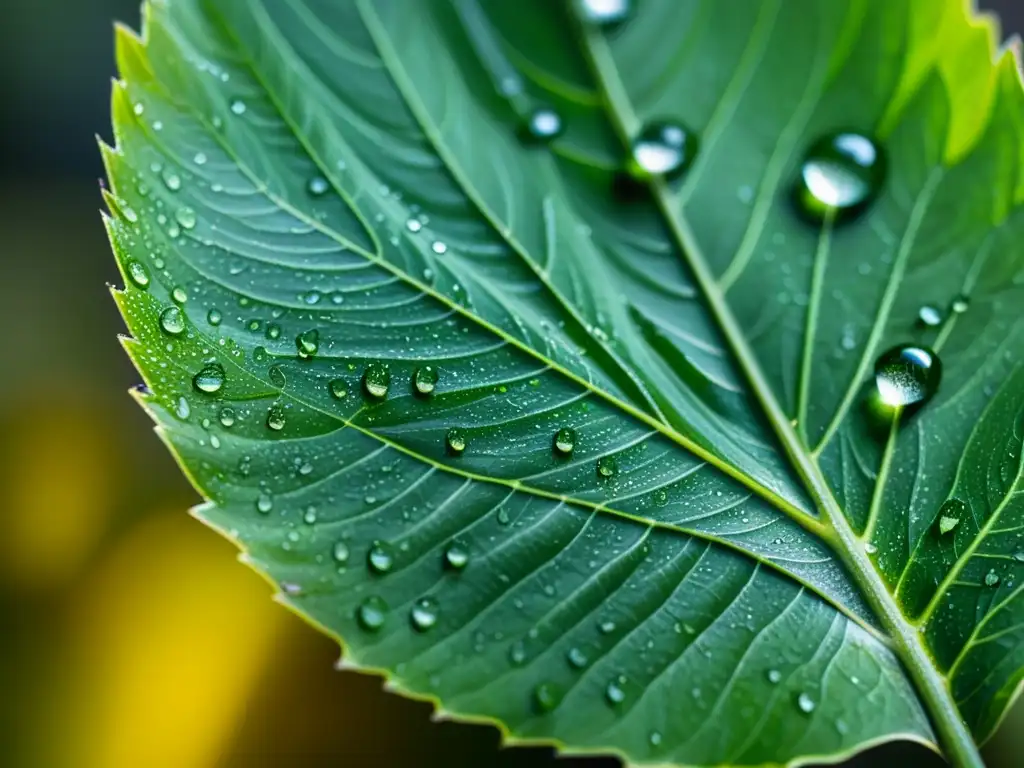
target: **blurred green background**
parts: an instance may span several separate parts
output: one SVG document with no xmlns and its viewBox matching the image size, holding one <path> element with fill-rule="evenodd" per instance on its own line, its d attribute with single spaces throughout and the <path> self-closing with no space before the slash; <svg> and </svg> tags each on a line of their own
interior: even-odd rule
<svg viewBox="0 0 1024 768">
<path fill-rule="evenodd" d="M 215 768 L 242 766 L 568 766 L 616 766 L 610 759 L 556 761 L 548 750 L 501 750 L 494 728 L 431 722 L 429 707 L 382 692 L 379 678 L 333 671 L 338 648 L 271 601 L 269 585 L 235 561 L 234 548 L 185 514 L 198 499 L 126 390 L 139 380 L 116 340 L 123 327 L 105 286 L 118 278 L 99 218 L 101 167 L 94 134 L 110 138 L 108 111 L 114 18 L 138 26 L 138 0 L 0 0 L 0 216 L 0 508 L 4 517 L 0 546 L 0 691 L 0 765 L 65 768 Z M 985 753 L 992 766 L 1017 766 L 1024 751 L 1024 707 L 1018 706 Z M 888 745 L 857 758 L 859 765 L 942 765 L 938 758 L 912 745 Z M 1009 31 L 1024 29 L 1024 1 L 992 1 Z"/>
</svg>

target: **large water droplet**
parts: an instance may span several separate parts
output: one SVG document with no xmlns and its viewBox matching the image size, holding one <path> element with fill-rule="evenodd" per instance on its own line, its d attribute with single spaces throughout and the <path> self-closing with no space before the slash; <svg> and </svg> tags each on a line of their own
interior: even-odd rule
<svg viewBox="0 0 1024 768">
<path fill-rule="evenodd" d="M 562 133 L 563 125 L 560 115 L 551 108 L 538 108 L 529 115 L 524 127 L 525 138 L 535 142 L 547 142 L 552 140 Z"/>
<path fill-rule="evenodd" d="M 393 548 L 385 542 L 375 541 L 368 550 L 367 557 L 367 561 L 370 568 L 375 573 L 382 574 L 390 572 L 394 566 L 394 559 Z"/>
<path fill-rule="evenodd" d="M 300 357 L 304 359 L 310 358 L 317 353 L 319 345 L 319 332 L 315 329 L 310 329 L 299 334 L 296 338 L 296 345 Z"/>
<path fill-rule="evenodd" d="M 465 451 L 467 444 L 467 439 L 465 433 L 457 427 L 450 428 L 446 435 L 446 445 L 449 453 L 456 456 L 460 455 Z"/>
<path fill-rule="evenodd" d="M 213 394 L 219 391 L 222 387 L 225 381 L 225 372 L 222 366 L 216 363 L 212 363 L 203 367 L 193 378 L 193 385 L 196 390 L 208 394 Z"/>
<path fill-rule="evenodd" d="M 890 349 L 879 357 L 875 366 L 875 380 L 878 393 L 882 402 L 891 407 L 919 406 L 928 401 L 937 391 L 941 378 L 942 369 L 941 362 L 935 353 L 925 348 L 912 345 L 902 345 Z"/>
<path fill-rule="evenodd" d="M 841 132 L 821 138 L 810 147 L 801 165 L 797 194 L 798 202 L 803 212 L 816 220 L 823 220 L 828 213 L 834 211 L 837 216 L 855 213 L 874 199 L 879 192 L 885 176 L 885 165 L 880 148 L 870 139 L 862 135 L 849 132 Z"/>
<path fill-rule="evenodd" d="M 633 142 L 628 170 L 631 176 L 640 181 L 647 181 L 656 177 L 674 178 L 683 173 L 693 161 L 698 149 L 698 141 L 695 135 L 679 124 L 667 122 L 655 122 L 644 127 Z"/>
<path fill-rule="evenodd" d="M 452 542 L 445 551 L 444 559 L 447 567 L 454 570 L 463 570 L 467 565 L 470 557 L 468 548 L 460 542 Z"/>
<path fill-rule="evenodd" d="M 603 456 L 598 459 L 596 467 L 598 475 L 602 478 L 611 478 L 617 473 L 618 469 L 617 463 L 614 457 L 610 456 Z"/>
<path fill-rule="evenodd" d="M 182 311 L 177 306 L 171 306 L 163 310 L 159 317 L 159 324 L 162 330 L 169 335 L 176 336 L 182 334 L 185 329 L 185 320 Z"/>
<path fill-rule="evenodd" d="M 363 386 L 365 391 L 371 398 L 379 400 L 385 398 L 388 393 L 390 382 L 390 372 L 385 366 L 379 363 L 373 363 L 368 365 L 364 373 L 363 380 Z"/>
<path fill-rule="evenodd" d="M 547 682 L 542 682 L 535 687 L 533 694 L 534 706 L 539 713 L 546 713 L 551 711 L 557 707 L 561 698 L 561 694 L 558 688 L 555 684 Z"/>
<path fill-rule="evenodd" d="M 560 429 L 555 433 L 553 443 L 555 451 L 562 456 L 568 456 L 572 454 L 575 448 L 577 438 L 575 430 L 571 428 L 566 427 Z"/>
<path fill-rule="evenodd" d="M 357 610 L 357 620 L 359 624 L 364 630 L 374 632 L 379 631 L 385 624 L 389 608 L 386 602 L 381 598 L 377 596 L 371 596 L 362 603 Z"/>
<path fill-rule="evenodd" d="M 438 607 L 437 603 L 433 598 L 427 597 L 423 597 L 416 601 L 413 606 L 410 613 L 410 619 L 413 626 L 418 632 L 425 632 L 434 627 L 438 619 Z"/>
<path fill-rule="evenodd" d="M 437 371 L 433 366 L 422 366 L 416 369 L 413 376 L 413 383 L 415 391 L 421 395 L 427 396 L 433 393 L 439 377 Z"/>
<path fill-rule="evenodd" d="M 268 411 L 266 422 L 268 428 L 274 431 L 280 431 L 284 428 L 286 421 L 284 410 L 279 406 L 274 405 Z"/>
<path fill-rule="evenodd" d="M 622 22 L 628 16 L 630 9 L 630 0 L 577 0 L 581 15 L 587 21 L 602 26 L 609 26 Z"/>
<path fill-rule="evenodd" d="M 142 289 L 147 289 L 150 282 L 150 277 L 147 269 L 142 263 L 133 259 L 127 262 L 127 268 L 128 274 L 132 282 L 138 287 Z"/>
</svg>

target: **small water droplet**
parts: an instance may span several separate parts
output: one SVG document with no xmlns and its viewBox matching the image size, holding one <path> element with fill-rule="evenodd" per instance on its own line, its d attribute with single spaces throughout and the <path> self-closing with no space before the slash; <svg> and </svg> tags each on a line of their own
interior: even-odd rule
<svg viewBox="0 0 1024 768">
<path fill-rule="evenodd" d="M 287 380 L 285 374 L 279 364 L 273 364 L 268 370 L 268 378 L 272 386 L 278 389 L 282 389 L 286 386 Z M 257 362 L 263 362 L 268 358 L 264 349 L 262 355 L 257 356 L 254 349 L 254 360 L 258 357 Z M 263 349 L 262 347 L 258 347 L 257 350 Z"/>
<path fill-rule="evenodd" d="M 262 493 L 257 497 L 256 504 L 257 511 L 263 514 L 267 514 L 271 512 L 273 508 L 273 499 L 268 493 Z"/>
<path fill-rule="evenodd" d="M 173 192 L 181 189 L 181 179 L 179 175 L 171 170 L 169 169 L 163 172 L 162 179 L 167 189 Z"/>
<path fill-rule="evenodd" d="M 464 432 L 456 426 L 448 430 L 445 440 L 447 448 L 450 454 L 458 456 L 462 454 L 465 450 L 467 445 L 467 439 Z"/>
<path fill-rule="evenodd" d="M 550 141 L 560 135 L 563 129 L 562 119 L 556 111 L 550 108 L 543 107 L 535 110 L 530 114 L 525 124 L 525 138 L 540 143 Z"/>
<path fill-rule="evenodd" d="M 504 507 L 499 507 L 496 514 L 497 520 L 500 525 L 505 526 L 509 525 L 511 521 L 511 518 L 506 508 Z"/>
<path fill-rule="evenodd" d="M 456 570 L 463 570 L 468 564 L 470 555 L 467 547 L 459 542 L 452 542 L 446 549 L 444 557 L 446 566 L 451 569 Z"/>
<path fill-rule="evenodd" d="M 132 282 L 138 287 L 142 289 L 147 289 L 150 282 L 150 278 L 147 268 L 140 262 L 133 259 L 127 262 L 127 271 Z"/>
<path fill-rule="evenodd" d="M 199 166 L 202 166 L 206 164 L 208 159 L 205 153 L 201 152 L 197 152 L 193 158 L 194 163 Z"/>
<path fill-rule="evenodd" d="M 180 305 L 187 303 L 188 298 L 188 294 L 184 288 L 177 286 L 172 290 L 171 297 L 173 301 Z"/>
<path fill-rule="evenodd" d="M 284 410 L 279 406 L 274 405 L 268 411 L 266 422 L 268 428 L 274 431 L 280 431 L 284 428 L 286 421 Z"/>
<path fill-rule="evenodd" d="M 239 116 L 244 114 L 247 110 L 247 106 L 241 99 L 236 99 L 231 102 L 230 107 L 232 113 Z"/>
<path fill-rule="evenodd" d="M 998 585 L 1000 581 L 1000 577 L 998 573 L 993 569 L 988 571 L 984 577 L 984 584 L 991 587 Z"/>
<path fill-rule="evenodd" d="M 950 307 L 951 311 L 956 314 L 963 314 L 967 312 L 970 304 L 969 299 L 966 295 L 961 294 L 954 298 Z"/>
<path fill-rule="evenodd" d="M 223 317 L 221 312 L 217 308 L 213 308 L 208 311 L 207 318 L 208 323 L 213 326 L 218 326 L 221 324 Z"/>
<path fill-rule="evenodd" d="M 383 574 L 390 572 L 394 566 L 394 559 L 393 548 L 385 542 L 375 541 L 368 550 L 367 557 L 367 561 L 370 568 L 374 573 Z"/>
<path fill-rule="evenodd" d="M 812 712 L 816 707 L 816 703 L 808 693 L 800 693 L 797 698 L 797 705 L 801 712 L 808 714 Z"/>
<path fill-rule="evenodd" d="M 282 331 L 280 326 L 275 323 L 268 323 L 265 334 L 268 340 L 277 340 L 281 335 Z"/>
<path fill-rule="evenodd" d="M 380 630 L 385 624 L 389 608 L 385 601 L 381 598 L 377 596 L 370 596 L 362 603 L 357 610 L 357 620 L 360 626 L 366 631 L 375 632 Z"/>
<path fill-rule="evenodd" d="M 598 459 L 596 467 L 598 475 L 602 478 L 608 479 L 612 477 L 617 473 L 618 469 L 617 463 L 614 457 L 610 456 L 603 456 Z"/>
<path fill-rule="evenodd" d="M 339 540 L 334 545 L 332 549 L 332 556 L 336 563 L 343 565 L 347 563 L 350 556 L 350 550 L 346 542 Z"/>
<path fill-rule="evenodd" d="M 567 427 L 562 427 L 555 433 L 553 443 L 555 451 L 562 456 L 568 456 L 572 454 L 575 448 L 577 438 L 575 430 Z"/>
<path fill-rule="evenodd" d="M 776 669 L 769 669 L 766 674 L 768 681 L 773 684 L 777 684 L 782 680 L 782 675 L 780 671 Z"/>
<path fill-rule="evenodd" d="M 166 333 L 173 336 L 177 336 L 183 333 L 185 329 L 185 323 L 184 316 L 180 308 L 174 306 L 164 308 L 159 317 L 159 324 L 162 330 Z"/>
<path fill-rule="evenodd" d="M 918 406 L 923 405 L 936 393 L 941 379 L 942 369 L 941 361 L 935 353 L 925 348 L 912 345 L 901 345 L 888 350 L 879 357 L 875 366 L 875 380 L 878 393 L 882 402 L 890 407 Z"/>
<path fill-rule="evenodd" d="M 557 686 L 552 683 L 543 682 L 534 687 L 533 697 L 535 709 L 540 713 L 546 713 L 551 711 L 557 707 L 560 702 L 561 694 Z"/>
<path fill-rule="evenodd" d="M 187 399 L 183 397 L 179 397 L 175 409 L 175 413 L 178 418 L 182 420 L 187 420 L 191 414 L 191 409 Z"/>
<path fill-rule="evenodd" d="M 443 255 L 447 253 L 448 247 L 444 242 L 440 241 L 435 241 L 431 244 L 431 248 L 434 253 L 438 255 Z"/>
<path fill-rule="evenodd" d="M 193 386 L 197 391 L 208 394 L 213 394 L 219 391 L 225 383 L 225 372 L 222 366 L 216 363 L 211 363 L 203 367 L 193 378 Z"/>
<path fill-rule="evenodd" d="M 959 523 L 961 519 L 969 513 L 969 508 L 965 502 L 956 498 L 949 498 L 939 508 L 938 529 L 941 536 L 953 530 Z"/>
<path fill-rule="evenodd" d="M 344 399 L 348 396 L 349 388 L 347 381 L 340 379 L 334 379 L 329 384 L 329 389 L 332 396 L 336 399 Z"/>
<path fill-rule="evenodd" d="M 661 507 L 665 506 L 668 501 L 668 493 L 663 489 L 659 489 L 654 492 L 653 496 L 653 500 L 656 506 Z"/>
<path fill-rule="evenodd" d="M 413 606 L 410 613 L 410 619 L 414 629 L 420 632 L 425 632 L 434 627 L 438 619 L 438 606 L 436 601 L 429 597 L 423 597 L 416 601 Z"/>
<path fill-rule="evenodd" d="M 419 232 L 422 228 L 422 222 L 415 218 L 409 218 L 406 222 L 406 227 L 410 232 L 414 233 Z"/>
<path fill-rule="evenodd" d="M 616 627 L 616 622 L 609 620 L 602 620 L 598 625 L 599 631 L 603 634 L 610 634 L 615 631 Z"/>
<path fill-rule="evenodd" d="M 939 309 L 931 305 L 922 305 L 918 312 L 918 322 L 922 325 L 928 327 L 936 327 L 942 324 L 942 315 Z"/>
<path fill-rule="evenodd" d="M 508 654 L 510 662 L 515 666 L 520 666 L 524 664 L 527 658 L 526 646 L 522 640 L 517 640 L 510 645 Z"/>
<path fill-rule="evenodd" d="M 224 407 L 219 414 L 219 420 L 222 426 L 229 428 L 235 424 L 236 418 L 235 411 L 229 407 Z"/>
<path fill-rule="evenodd" d="M 874 199 L 881 188 L 885 175 L 885 165 L 880 148 L 870 139 L 857 133 L 841 132 L 821 138 L 811 146 L 801 165 L 797 196 L 798 203 L 805 214 L 818 221 L 822 221 L 829 212 L 839 215 L 856 213 Z"/>
<path fill-rule="evenodd" d="M 864 550 L 868 555 L 872 555 L 876 554 L 878 550 L 876 545 L 869 541 L 864 543 Z"/>
<path fill-rule="evenodd" d="M 675 178 L 684 172 L 694 160 L 698 149 L 698 141 L 695 135 L 679 124 L 667 122 L 655 122 L 644 127 L 633 142 L 628 170 L 632 177 L 640 181 L 648 181 L 656 177 Z"/>
<path fill-rule="evenodd" d="M 582 17 L 589 22 L 601 26 L 610 26 L 624 21 L 630 12 L 630 0 L 579 0 L 578 4 Z"/>
<path fill-rule="evenodd" d="M 626 693 L 623 687 L 625 680 L 621 675 L 608 683 L 605 689 L 605 697 L 609 704 L 614 705 L 620 705 L 626 700 Z"/>
<path fill-rule="evenodd" d="M 319 347 L 319 333 L 317 329 L 312 329 L 301 332 L 296 338 L 296 345 L 300 358 L 307 359 L 314 356 L 317 352 Z"/>
<path fill-rule="evenodd" d="M 311 178 L 307 184 L 307 191 L 311 196 L 318 197 L 323 196 L 329 189 L 329 183 L 325 178 L 318 176 Z"/>
<path fill-rule="evenodd" d="M 367 366 L 363 376 L 363 387 L 367 395 L 374 399 L 379 400 L 384 399 L 388 393 L 390 382 L 390 372 L 385 366 L 379 363 L 373 363 Z"/>
<path fill-rule="evenodd" d="M 1022 549 L 1014 552 L 1012 556 L 1015 561 L 1019 562 L 1024 562 L 1024 549 Z"/>
<path fill-rule="evenodd" d="M 413 377 L 413 384 L 417 393 L 424 396 L 431 395 L 434 391 L 439 378 L 437 370 L 433 367 L 428 365 L 419 367 L 415 371 Z"/>
<path fill-rule="evenodd" d="M 587 655 L 583 651 L 576 647 L 571 647 L 566 655 L 567 661 L 573 668 L 582 669 L 586 667 L 589 662 Z"/>
</svg>

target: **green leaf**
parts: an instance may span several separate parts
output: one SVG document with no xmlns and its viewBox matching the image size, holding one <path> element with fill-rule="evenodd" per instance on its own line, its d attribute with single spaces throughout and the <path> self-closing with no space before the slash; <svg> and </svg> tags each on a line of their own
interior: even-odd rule
<svg viewBox="0 0 1024 768">
<path fill-rule="evenodd" d="M 646 0 L 611 28 L 587 23 L 580 4 L 530 0 L 153 0 L 145 6 L 144 40 L 120 28 L 113 108 L 116 149 L 103 148 L 110 182 L 108 229 L 127 287 L 114 293 L 133 336 L 124 343 L 149 387 L 137 394 L 206 503 L 195 514 L 240 544 L 245 560 L 281 587 L 280 599 L 345 645 L 346 665 L 384 672 L 395 690 L 432 700 L 445 715 L 500 724 L 509 740 L 553 742 L 566 751 L 611 751 L 635 763 L 756 765 L 835 760 L 884 739 L 938 743 L 953 762 L 970 766 L 1020 688 L 1024 658 L 1022 442 L 1024 438 L 1022 87 L 1011 54 L 992 64 L 994 28 L 952 2 L 771 0 L 728 11 L 710 0 Z M 875 138 L 884 156 L 885 177 L 859 217 L 802 215 L 792 193 L 808 151 L 839 129 Z M 915 412 L 878 407 L 874 361 L 897 343 L 927 345 L 942 361 L 938 393 Z M 655 176 L 644 189 L 620 183 L 630 141 L 658 121 L 679 122 L 700 137 L 692 164 L 677 182 Z M 553 109 L 562 123 L 547 139 L 523 133 L 536 109 Z"/>
</svg>

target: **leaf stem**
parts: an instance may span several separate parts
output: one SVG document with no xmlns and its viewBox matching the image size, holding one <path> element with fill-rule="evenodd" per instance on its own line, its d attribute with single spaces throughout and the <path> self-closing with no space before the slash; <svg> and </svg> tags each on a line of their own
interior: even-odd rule
<svg viewBox="0 0 1024 768">
<path fill-rule="evenodd" d="M 957 768 L 985 768 L 972 734 L 961 716 L 944 677 L 939 673 L 919 631 L 904 616 L 841 510 L 815 460 L 809 455 L 788 417 L 783 411 L 714 278 L 693 232 L 685 218 L 677 213 L 681 206 L 664 181 L 655 181 L 651 185 L 653 195 L 716 320 L 791 461 L 817 503 L 829 530 L 825 539 L 849 569 L 867 600 L 891 635 L 896 651 L 907 670 L 929 714 L 946 756 Z M 605 98 L 610 116 L 626 146 L 640 121 L 617 74 L 607 43 L 599 31 L 581 25 L 583 46 Z"/>
</svg>

